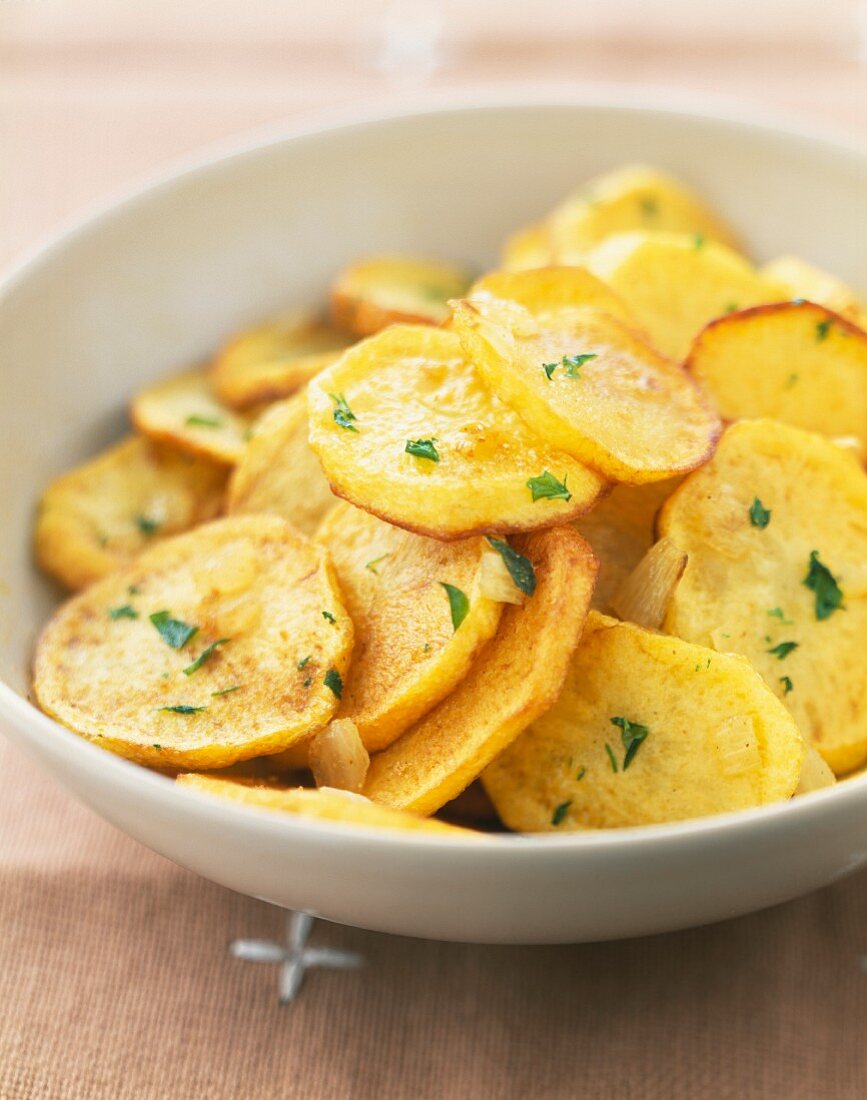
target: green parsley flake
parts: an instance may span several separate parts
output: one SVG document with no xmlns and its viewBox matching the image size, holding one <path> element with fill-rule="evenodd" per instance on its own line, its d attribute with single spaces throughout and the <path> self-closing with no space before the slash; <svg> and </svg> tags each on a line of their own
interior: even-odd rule
<svg viewBox="0 0 867 1100">
<path fill-rule="evenodd" d="M 639 748 L 650 732 L 646 726 L 631 721 L 624 717 L 614 717 L 610 719 L 611 724 L 620 728 L 625 752 L 622 768 L 624 773 L 634 758 Z"/>
<path fill-rule="evenodd" d="M 134 585 L 130 585 L 127 590 L 128 595 L 132 596 L 141 595 L 141 589 Z"/>
<path fill-rule="evenodd" d="M 586 774 L 586 768 L 583 766 L 581 766 L 578 771 L 576 775 L 576 781 L 582 781 Z"/>
<path fill-rule="evenodd" d="M 204 706 L 176 705 L 164 706 L 157 709 L 161 711 L 182 715 L 192 715 L 203 711 L 208 708 Z"/>
<path fill-rule="evenodd" d="M 325 620 L 332 624 L 336 624 L 336 619 L 334 615 L 329 611 L 323 609 L 322 615 Z"/>
<path fill-rule="evenodd" d="M 410 454 L 418 458 L 434 462 L 439 462 L 440 457 L 435 446 L 436 441 L 436 437 L 426 439 L 410 440 L 406 440 L 405 452 Z"/>
<path fill-rule="evenodd" d="M 158 751 L 162 751 L 162 747 L 161 744 L 155 743 L 154 743 L 152 747 L 156 750 Z"/>
<path fill-rule="evenodd" d="M 111 620 L 128 619 L 139 619 L 139 614 L 131 605 L 127 604 L 109 610 L 108 616 Z"/>
<path fill-rule="evenodd" d="M 765 508 L 759 498 L 755 497 L 753 502 L 749 510 L 749 515 L 751 526 L 763 529 L 769 525 L 772 514 L 771 510 Z"/>
<path fill-rule="evenodd" d="M 189 426 L 217 429 L 223 426 L 223 422 L 221 419 L 198 414 L 192 414 L 186 418 L 185 424 Z"/>
<path fill-rule="evenodd" d="M 470 603 L 468 598 L 464 592 L 458 588 L 445 582 L 440 582 L 447 595 L 449 603 L 453 630 L 457 631 L 469 612 L 470 608 Z"/>
<path fill-rule="evenodd" d="M 571 799 L 556 806 L 552 814 L 551 823 L 554 826 L 559 826 L 565 819 L 572 804 Z"/>
<path fill-rule="evenodd" d="M 547 378 L 551 380 L 554 373 L 561 364 L 564 369 L 564 375 L 571 379 L 580 379 L 580 368 L 586 363 L 598 357 L 596 353 L 584 353 L 570 356 L 564 355 L 559 363 L 544 363 L 542 366 Z"/>
<path fill-rule="evenodd" d="M 608 756 L 612 771 L 617 775 L 618 768 L 615 756 L 610 744 L 606 741 L 605 746 L 605 750 Z"/>
<path fill-rule="evenodd" d="M 374 567 L 392 555 L 390 553 L 386 553 L 365 564 L 365 568 L 376 575 L 379 575 L 377 569 Z"/>
<path fill-rule="evenodd" d="M 312 658 L 312 654 L 309 654 L 302 659 L 297 662 L 296 667 L 299 671 L 305 668 Z"/>
<path fill-rule="evenodd" d="M 729 302 L 724 308 L 724 313 L 727 315 L 738 311 L 739 307 L 738 303 L 734 302 Z"/>
<path fill-rule="evenodd" d="M 829 618 L 832 613 L 842 607 L 843 594 L 836 579 L 830 571 L 819 559 L 818 551 L 812 550 L 810 557 L 807 574 L 802 583 L 815 593 L 815 611 L 816 619 L 821 621 Z"/>
<path fill-rule="evenodd" d="M 537 477 L 530 478 L 526 483 L 531 492 L 533 502 L 544 499 L 561 499 L 567 502 L 572 499 L 572 494 L 568 491 L 565 476 L 561 483 L 557 478 L 547 470 Z"/>
<path fill-rule="evenodd" d="M 782 625 L 793 625 L 793 621 L 786 618 L 783 609 L 779 607 L 768 609 L 767 614 L 779 620 Z"/>
<path fill-rule="evenodd" d="M 343 687 L 343 681 L 339 671 L 331 667 L 325 675 L 324 680 L 325 685 L 329 688 L 338 700 L 342 699 Z"/>
<path fill-rule="evenodd" d="M 303 687 L 308 688 L 312 685 L 312 677 L 307 676 L 303 682 Z"/>
<path fill-rule="evenodd" d="M 491 547 L 499 553 L 514 583 L 526 596 L 532 596 L 536 590 L 537 580 L 532 563 L 525 557 L 513 549 L 506 541 L 488 537 L 487 541 Z"/>
<path fill-rule="evenodd" d="M 826 318 L 816 324 L 816 338 L 818 342 L 823 342 L 828 336 L 833 324 L 833 318 Z"/>
<path fill-rule="evenodd" d="M 353 432 L 359 432 L 352 422 L 356 421 L 356 417 L 349 407 L 343 394 L 329 394 L 329 396 L 335 404 L 335 408 L 333 412 L 333 419 L 340 427 Z"/>
<path fill-rule="evenodd" d="M 702 234 L 695 234 L 693 240 L 694 245 L 694 249 L 697 251 L 701 250 L 706 244 L 706 237 Z"/>
<path fill-rule="evenodd" d="M 640 199 L 640 206 L 642 214 L 646 217 L 655 217 L 659 211 L 658 203 L 654 196 L 645 196 Z"/>
<path fill-rule="evenodd" d="M 171 648 L 181 650 L 199 630 L 198 626 L 191 625 L 172 618 L 169 610 L 162 610 L 153 614 L 149 618 L 163 639 Z"/>
<path fill-rule="evenodd" d="M 798 373 L 792 372 L 788 377 L 785 387 L 785 389 L 789 389 L 793 387 L 798 381 L 799 377 Z"/>
<path fill-rule="evenodd" d="M 560 364 L 555 362 L 553 363 L 543 363 L 543 369 L 549 381 L 550 381 L 554 372 Z"/>
<path fill-rule="evenodd" d="M 780 660 L 784 659 L 792 652 L 799 647 L 799 643 L 794 641 L 785 641 L 767 650 L 768 653 L 775 656 Z"/>
<path fill-rule="evenodd" d="M 135 522 L 139 530 L 144 536 L 149 537 L 155 534 L 159 529 L 161 525 L 160 521 L 143 515 L 139 515 L 135 517 Z"/>
<path fill-rule="evenodd" d="M 225 638 L 221 638 L 206 647 L 195 661 L 182 670 L 185 676 L 190 676 L 194 673 L 205 663 L 209 660 L 217 648 L 227 643 L 231 639 Z"/>
<path fill-rule="evenodd" d="M 225 696 L 240 690 L 241 685 L 237 684 L 218 691 L 210 693 L 213 698 Z"/>
<path fill-rule="evenodd" d="M 779 679 L 780 684 L 783 686 L 784 695 L 789 694 L 793 689 L 793 683 L 789 676 L 784 676 Z"/>
</svg>

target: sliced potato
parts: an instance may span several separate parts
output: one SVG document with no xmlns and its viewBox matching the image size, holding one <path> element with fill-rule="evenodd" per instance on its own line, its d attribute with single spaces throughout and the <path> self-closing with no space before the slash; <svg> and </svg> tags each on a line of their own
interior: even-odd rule
<svg viewBox="0 0 867 1100">
<path fill-rule="evenodd" d="M 88 739 L 135 761 L 159 767 L 216 769 L 251 757 L 279 752 L 325 725 L 335 713 L 349 664 L 353 632 L 327 555 L 276 516 L 227 517 L 166 541 L 141 555 L 130 567 L 110 575 L 61 607 L 40 637 L 35 660 L 35 691 L 42 709 Z"/>
<path fill-rule="evenodd" d="M 867 669 L 863 657 L 867 620 L 867 477 L 849 456 L 823 437 L 768 420 L 740 421 L 727 429 L 710 464 L 690 476 L 661 509 L 658 528 L 688 554 L 688 564 L 672 598 L 665 623 L 666 630 L 689 641 L 746 656 L 792 712 L 802 733 L 808 737 L 838 775 L 867 760 Z"/>
<path fill-rule="evenodd" d="M 137 437 L 131 437 L 51 482 L 41 498 L 35 532 L 36 556 L 41 567 L 70 589 L 80 589 L 131 561 L 140 552 L 160 538 L 177 533 L 217 516 L 222 506 L 226 480 L 225 468 Z"/>
<path fill-rule="evenodd" d="M 130 416 L 137 430 L 152 439 L 172 445 L 180 450 L 230 466 L 236 464 L 242 456 L 253 421 L 252 417 L 238 413 L 221 404 L 213 394 L 207 375 L 196 371 L 163 380 L 137 394 L 131 403 Z"/>
<path fill-rule="evenodd" d="M 681 820 L 751 807 L 791 797 L 798 784 L 805 749 L 794 720 L 745 659 L 712 651 L 592 612 L 558 700 L 488 767 L 482 781 L 504 823 L 518 832 L 532 832 L 632 826 Z"/>
<path fill-rule="evenodd" d="M 588 254 L 585 261 L 590 270 L 622 297 L 640 325 L 662 353 L 680 361 L 686 355 L 696 334 L 714 318 L 755 305 L 789 299 L 788 287 L 760 274 L 742 257 L 724 245 L 709 239 L 666 232 L 635 232 L 611 237 Z"/>
<path fill-rule="evenodd" d="M 305 818 L 359 826 L 423 832 L 460 839 L 478 835 L 472 830 L 378 805 L 357 794 L 326 788 L 283 787 L 254 781 L 221 778 L 216 776 L 186 773 L 178 776 L 176 782 L 185 788 L 234 801 L 251 807 L 296 815 Z"/>
<path fill-rule="evenodd" d="M 835 313 L 811 302 L 764 305 L 714 321 L 697 336 L 685 365 L 712 397 L 723 417 L 729 420 L 754 417 L 767 417 L 834 437 L 855 437 L 860 441 L 862 452 L 867 445 L 867 333 Z"/>
<path fill-rule="evenodd" d="M 490 393 L 463 352 L 456 333 L 426 326 L 394 326 L 349 350 L 339 362 L 312 381 L 308 389 L 311 443 L 336 494 L 394 524 L 435 538 L 450 539 L 481 533 L 520 531 L 560 524 L 588 510 L 603 489 L 603 478 L 531 432 L 520 417 Z"/>
<path fill-rule="evenodd" d="M 228 483 L 227 510 L 230 514 L 265 512 L 281 516 L 304 534 L 311 535 L 337 503 L 317 457 L 308 444 L 307 394 L 300 393 L 268 408 L 256 422 L 244 452 Z"/>
<path fill-rule="evenodd" d="M 535 315 L 514 301 L 482 297 L 455 303 L 453 324 L 466 351 L 493 392 L 514 408 L 539 436 L 611 479 L 635 483 L 662 480 L 697 467 L 711 455 L 720 429 L 719 419 L 686 373 L 645 344 L 622 320 L 591 307 L 559 309 Z M 546 274 L 542 271 L 523 273 L 526 279 Z"/>
<path fill-rule="evenodd" d="M 518 271 L 543 267 L 555 262 L 553 245 L 546 222 L 538 222 L 519 230 L 508 237 L 502 249 L 502 266 L 507 271 Z"/>
<path fill-rule="evenodd" d="M 590 600 L 597 566 L 589 548 L 574 529 L 567 526 L 514 539 L 515 548 L 532 562 L 538 585 L 524 606 L 506 606 L 496 636 L 480 654 L 467 678 L 435 708 L 386 750 L 372 757 L 364 792 L 375 801 L 399 808 L 430 814 L 459 795 L 522 730 L 556 701 L 572 654 L 577 645 Z"/>
<path fill-rule="evenodd" d="M 834 785 L 837 781 L 833 772 L 822 756 L 811 744 L 807 743 L 799 781 L 795 794 L 800 795 Z"/>
<path fill-rule="evenodd" d="M 630 323 L 635 322 L 625 302 L 604 283 L 585 268 L 577 266 L 549 266 L 532 270 L 491 272 L 477 280 L 472 286 L 467 296 L 470 301 L 491 299 L 516 302 L 538 318 L 567 309 L 594 307 Z"/>
<path fill-rule="evenodd" d="M 787 286 L 789 298 L 813 301 L 863 326 L 867 316 L 859 296 L 844 282 L 832 274 L 819 268 L 796 256 L 787 254 L 778 257 L 760 268 L 760 275 Z"/>
<path fill-rule="evenodd" d="M 237 334 L 218 352 L 211 366 L 210 377 L 217 399 L 234 408 L 240 409 L 285 398 L 299 389 L 321 370 L 330 365 L 347 345 L 347 338 L 319 321 L 313 314 L 297 311 Z"/>
<path fill-rule="evenodd" d="M 356 649 L 338 715 L 353 720 L 367 749 L 377 752 L 387 746 L 450 692 L 469 671 L 480 649 L 496 631 L 502 605 L 481 595 L 482 563 L 489 550 L 486 540 L 478 538 L 446 543 L 404 531 L 347 504 L 340 505 L 323 524 L 317 538 L 325 546 L 334 564 L 346 605 L 356 630 Z M 469 603 L 457 628 L 445 584 L 463 594 Z"/>
<path fill-rule="evenodd" d="M 356 337 L 369 336 L 394 323 L 416 323 L 441 324 L 450 317 L 449 300 L 461 296 L 466 290 L 471 278 L 465 270 L 454 265 L 426 259 L 391 255 L 369 257 L 355 262 L 340 273 L 331 288 L 331 312 L 334 325 Z"/>
</svg>

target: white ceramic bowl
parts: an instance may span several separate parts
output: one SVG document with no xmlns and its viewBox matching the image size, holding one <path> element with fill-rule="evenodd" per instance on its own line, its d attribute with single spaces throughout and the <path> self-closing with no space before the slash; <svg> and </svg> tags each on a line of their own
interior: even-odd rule
<svg viewBox="0 0 867 1100">
<path fill-rule="evenodd" d="M 346 260 L 372 250 L 403 249 L 452 255 L 480 266 L 492 263 L 505 232 L 536 217 L 583 177 L 630 160 L 654 161 L 690 181 L 736 223 L 759 258 L 791 249 L 865 286 L 864 204 L 867 156 L 861 152 L 775 128 L 661 110 L 595 105 L 562 104 L 443 110 L 339 126 L 269 142 L 173 176 L 107 210 L 53 242 L 11 275 L 0 297 L 0 515 L 0 726 L 54 776 L 100 814 L 156 851 L 234 890 L 366 928 L 441 939 L 521 943 L 606 939 L 686 927 L 767 906 L 820 886 L 867 862 L 867 777 L 785 804 L 677 825 L 541 838 L 497 837 L 463 843 L 301 821 L 214 801 L 97 749 L 38 712 L 27 700 L 27 668 L 34 637 L 57 596 L 31 564 L 30 532 L 34 502 L 47 479 L 106 444 L 122 430 L 124 402 L 142 384 L 202 356 L 231 331 L 291 301 L 319 301 L 330 275 Z"/>
</svg>

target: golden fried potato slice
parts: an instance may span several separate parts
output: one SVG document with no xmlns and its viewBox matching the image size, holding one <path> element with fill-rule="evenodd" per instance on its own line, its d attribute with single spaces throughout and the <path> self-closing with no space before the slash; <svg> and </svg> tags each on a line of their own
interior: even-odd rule
<svg viewBox="0 0 867 1100">
<path fill-rule="evenodd" d="M 684 357 L 697 333 L 714 318 L 759 304 L 787 300 L 790 295 L 787 287 L 760 274 L 744 258 L 725 246 L 710 239 L 666 232 L 637 232 L 611 237 L 588 254 L 585 261 L 590 270 L 622 297 L 640 325 L 663 354 L 678 360 Z"/>
<path fill-rule="evenodd" d="M 543 221 L 528 226 L 517 231 L 508 237 L 502 248 L 502 268 L 507 271 L 519 271 L 543 267 L 555 262 L 553 245 L 547 224 Z"/>
<path fill-rule="evenodd" d="M 326 788 L 283 787 L 271 784 L 192 773 L 177 775 L 176 783 L 186 788 L 256 808 L 291 814 L 305 818 L 358 826 L 428 833 L 460 839 L 478 836 L 473 830 L 378 805 L 358 794 Z"/>
<path fill-rule="evenodd" d="M 227 500 L 227 511 L 231 514 L 264 512 L 281 516 L 304 534 L 311 535 L 337 503 L 317 457 L 308 444 L 307 394 L 300 393 L 268 408 L 255 424 L 245 450 L 230 479 Z"/>
<path fill-rule="evenodd" d="M 592 307 L 563 308 L 536 315 L 513 301 L 482 297 L 455 303 L 453 323 L 465 350 L 493 392 L 513 408 L 544 439 L 613 480 L 640 483 L 662 480 L 697 467 L 711 454 L 720 430 L 719 419 L 687 374 L 640 339 L 624 321 Z M 524 273 L 526 278 L 545 274 L 541 271 Z"/>
<path fill-rule="evenodd" d="M 225 468 L 137 437 L 129 437 L 86 463 L 58 477 L 48 487 L 41 498 L 35 532 L 36 557 L 42 568 L 70 589 L 80 589 L 129 562 L 146 547 L 165 536 L 175 534 L 215 517 L 222 507 L 226 478 Z"/>
<path fill-rule="evenodd" d="M 392 255 L 369 257 L 355 262 L 340 272 L 331 289 L 331 314 L 334 325 L 356 337 L 369 336 L 394 323 L 423 323 L 438 325 L 449 319 L 450 313 L 448 301 L 464 294 L 470 282 L 469 273 L 455 265 L 427 259 Z"/>
<path fill-rule="evenodd" d="M 862 302 L 856 292 L 836 276 L 794 255 L 787 254 L 778 257 L 762 266 L 759 270 L 763 276 L 786 286 L 789 297 L 814 302 L 842 315 L 863 327 L 867 316 Z"/>
<path fill-rule="evenodd" d="M 218 352 L 211 366 L 210 379 L 218 399 L 232 408 L 241 409 L 287 397 L 299 389 L 320 371 L 331 364 L 348 344 L 348 339 L 307 312 L 296 311 L 237 334 Z"/>
<path fill-rule="evenodd" d="M 711 396 L 724 419 L 767 417 L 834 437 L 855 436 L 867 448 L 867 333 L 835 313 L 811 302 L 764 305 L 714 321 L 699 334 L 684 365 Z"/>
<path fill-rule="evenodd" d="M 317 536 L 334 563 L 344 600 L 356 630 L 356 647 L 338 716 L 353 720 L 367 749 L 373 752 L 382 750 L 453 690 L 469 671 L 479 651 L 495 633 L 503 605 L 485 597 L 480 590 L 483 557 L 492 551 L 481 537 L 445 543 L 402 530 L 348 504 L 341 504 L 324 522 Z M 460 594 L 457 614 L 453 612 L 447 585 Z"/>
<path fill-rule="evenodd" d="M 491 394 L 464 355 L 456 333 L 426 326 L 394 326 L 349 350 L 339 362 L 312 381 L 308 389 L 311 443 L 336 494 L 394 524 L 435 538 L 452 539 L 482 533 L 519 531 L 561 524 L 587 510 L 603 490 L 603 478 L 531 432 L 520 417 Z"/>
<path fill-rule="evenodd" d="M 470 301 L 490 299 L 516 302 L 538 318 L 566 309 L 593 307 L 633 324 L 634 319 L 624 301 L 605 284 L 585 268 L 576 266 L 548 266 L 531 270 L 515 271 L 494 271 L 478 279 L 472 286 L 467 296 Z"/>
<path fill-rule="evenodd" d="M 43 632 L 35 658 L 35 692 L 42 709 L 88 739 L 135 761 L 159 767 L 208 769 L 283 750 L 328 723 L 336 710 L 349 664 L 353 632 L 327 555 L 277 517 L 260 515 L 223 518 L 166 541 L 141 555 L 131 566 L 104 579 L 62 606 Z"/>
<path fill-rule="evenodd" d="M 769 420 L 740 421 L 728 428 L 711 463 L 688 478 L 662 508 L 657 527 L 688 554 L 687 566 L 671 600 L 665 622 L 667 631 L 691 642 L 746 656 L 788 707 L 805 737 L 809 738 L 838 775 L 867 760 L 867 667 L 863 656 L 867 622 L 867 477 L 851 457 L 823 437 Z"/>
<path fill-rule="evenodd" d="M 573 528 L 566 526 L 514 539 L 514 547 L 533 564 L 538 587 L 524 605 L 505 608 L 497 634 L 477 658 L 471 672 L 447 698 L 383 752 L 372 757 L 364 793 L 375 801 L 428 815 L 458 796 L 522 730 L 553 704 L 561 688 L 573 652 L 578 643 L 592 592 L 597 565 L 588 546 Z"/>
<path fill-rule="evenodd" d="M 520 833 L 632 826 L 676 821 L 741 809 L 789 798 L 798 786 L 805 746 L 793 719 L 744 658 L 722 654 L 591 612 L 558 700 L 488 767 L 482 781 L 504 823 Z"/>
<path fill-rule="evenodd" d="M 236 464 L 243 453 L 253 421 L 252 417 L 234 411 L 221 404 L 214 395 L 207 375 L 197 370 L 160 381 L 136 395 L 131 403 L 130 414 L 135 428 L 144 435 L 182 450 L 230 466 Z"/>
</svg>

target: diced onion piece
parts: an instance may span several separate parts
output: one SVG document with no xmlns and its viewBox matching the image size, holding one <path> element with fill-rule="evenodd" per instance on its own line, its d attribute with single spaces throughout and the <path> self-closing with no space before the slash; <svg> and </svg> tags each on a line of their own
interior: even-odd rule
<svg viewBox="0 0 867 1100">
<path fill-rule="evenodd" d="M 509 572 L 501 555 L 495 551 L 486 551 L 481 560 L 479 588 L 480 595 L 493 601 L 510 604 L 521 605 L 525 602 L 526 596 L 515 584 Z"/>
<path fill-rule="evenodd" d="M 798 795 L 821 789 L 836 784 L 836 778 L 830 767 L 815 747 L 810 744 L 806 744 L 800 779 L 799 783 L 794 793 Z"/>
<path fill-rule="evenodd" d="M 745 715 L 737 715 L 724 721 L 716 730 L 715 740 L 721 763 L 723 774 L 727 776 L 735 776 L 757 771 L 761 766 L 761 758 L 752 717 Z"/>
<path fill-rule="evenodd" d="M 309 753 L 309 762 L 317 787 L 331 787 L 346 791 L 357 792 L 362 788 L 367 775 L 370 759 L 354 723 L 348 719 L 336 719 L 311 738 Z"/>
<path fill-rule="evenodd" d="M 632 572 L 621 583 L 611 600 L 611 607 L 620 618 L 648 629 L 659 629 L 662 624 L 669 602 L 687 564 L 687 555 L 669 537 L 663 537 L 650 548 Z"/>
</svg>

